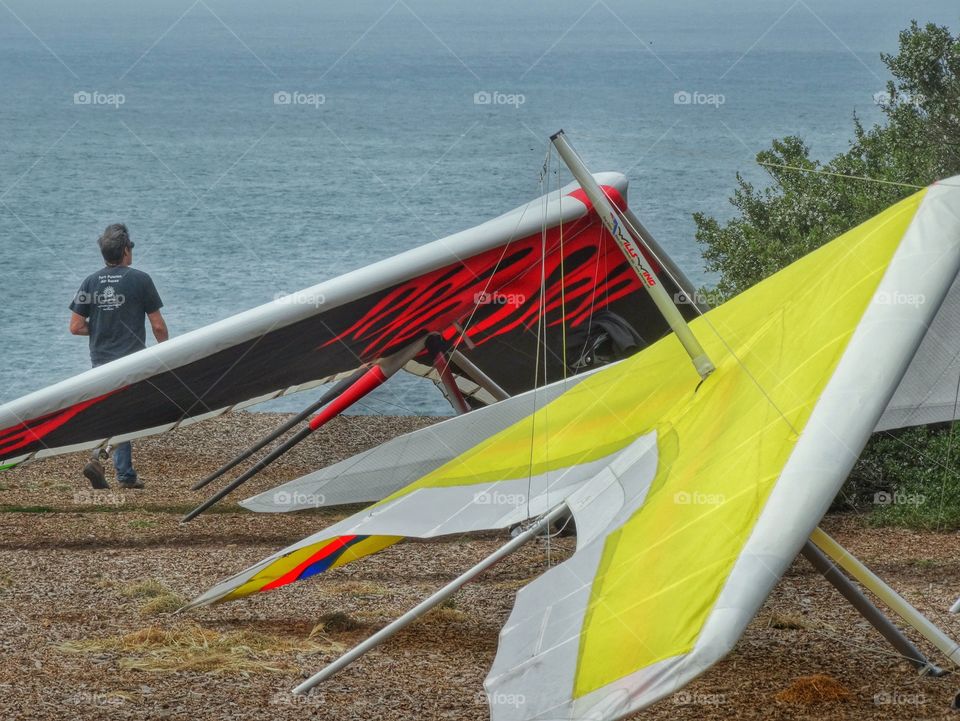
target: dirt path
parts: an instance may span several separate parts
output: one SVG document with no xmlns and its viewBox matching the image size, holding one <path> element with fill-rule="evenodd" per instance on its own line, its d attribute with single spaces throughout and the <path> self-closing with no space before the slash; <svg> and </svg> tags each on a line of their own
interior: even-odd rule
<svg viewBox="0 0 960 721">
<path fill-rule="evenodd" d="M 137 444 L 138 465 L 150 484 L 144 492 L 112 491 L 107 502 L 92 498 L 76 475 L 84 457 L 54 459 L 0 475 L 0 671 L 0 717 L 16 719 L 473 719 L 488 718 L 481 683 L 494 657 L 499 629 L 510 610 L 516 589 L 545 569 L 546 547 L 533 543 L 460 592 L 455 600 L 352 666 L 309 698 L 298 700 L 287 693 L 297 682 L 411 606 L 502 542 L 498 537 L 403 544 L 334 573 L 266 595 L 181 616 L 170 616 L 169 610 L 245 566 L 331 522 L 332 514 L 252 515 L 231 506 L 181 527 L 178 516 L 205 496 L 187 491 L 188 485 L 276 422 L 278 417 L 240 413 L 231 418 Z M 639 717 L 657 719 L 874 719 L 957 718 L 949 706 L 960 680 L 918 678 L 802 559 L 784 577 L 732 654 L 696 682 Z M 828 518 L 827 529 L 952 635 L 960 638 L 960 620 L 945 612 L 960 590 L 960 538 L 954 535 L 865 528 L 856 517 Z M 310 442 L 249 487 L 250 494 L 426 423 L 430 419 L 352 418 L 339 421 L 324 443 Z M 808 706 L 775 699 L 798 678 L 818 674 L 830 675 L 849 692 L 848 698 Z M 570 539 L 554 539 L 551 550 L 554 563 L 572 550 Z"/>
</svg>

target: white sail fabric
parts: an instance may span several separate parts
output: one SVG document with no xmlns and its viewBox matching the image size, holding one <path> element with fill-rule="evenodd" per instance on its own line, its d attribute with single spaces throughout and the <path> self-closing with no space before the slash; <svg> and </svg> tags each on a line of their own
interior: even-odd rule
<svg viewBox="0 0 960 721">
<path fill-rule="evenodd" d="M 378 501 L 432 471 L 486 438 L 520 420 L 588 377 L 592 373 L 585 373 L 516 396 L 401 436 L 337 463 L 245 499 L 240 505 L 254 512 L 287 512 L 319 507 Z"/>
<path fill-rule="evenodd" d="M 640 438 L 566 501 L 577 523 L 577 550 L 571 558 L 550 570 L 519 591 L 513 610 L 500 634 L 499 651 L 485 683 L 492 719 L 499 721 L 530 718 L 528 709 L 537 708 L 547 719 L 552 714 L 569 714 L 571 709 L 556 706 L 555 690 L 568 683 L 575 673 L 581 631 L 607 536 L 625 523 L 643 503 L 657 470 L 656 433 Z"/>
<path fill-rule="evenodd" d="M 924 338 L 905 375 L 875 430 L 880 431 L 954 420 L 958 418 L 958 393 L 960 389 L 960 280 L 955 280 Z M 927 298 L 903 294 L 883 298 L 891 303 L 920 304 L 928 302 Z"/>
<path fill-rule="evenodd" d="M 597 521 L 617 512 L 622 504 L 623 494 L 610 491 L 623 469 L 637 467 L 643 469 L 642 475 L 648 485 L 656 469 L 656 434 L 647 434 L 621 451 L 595 461 L 550 471 L 532 477 L 516 478 L 466 486 L 424 487 L 371 507 L 302 540 L 284 549 L 217 585 L 190 603 L 187 608 L 209 604 L 223 599 L 279 560 L 292 556 L 302 549 L 321 547 L 337 538 L 396 537 L 429 538 L 452 534 L 507 528 L 543 514 L 565 501 L 575 516 L 588 504 L 607 511 L 583 517 L 578 535 L 584 542 L 594 535 Z"/>
</svg>

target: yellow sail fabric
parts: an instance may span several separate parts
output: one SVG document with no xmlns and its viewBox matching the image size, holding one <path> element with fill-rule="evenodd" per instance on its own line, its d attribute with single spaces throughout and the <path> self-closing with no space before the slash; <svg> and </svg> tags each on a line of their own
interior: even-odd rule
<svg viewBox="0 0 960 721">
<path fill-rule="evenodd" d="M 659 467 L 645 502 L 628 523 L 607 540 L 582 633 L 574 696 L 580 696 L 660 660 L 683 653 L 691 648 L 806 421 L 922 199 L 921 191 L 692 323 L 692 328 L 718 368 L 703 384 L 678 341 L 671 335 L 619 365 L 596 373 L 522 421 L 493 436 L 380 503 L 384 505 L 419 488 L 463 486 L 527 477 L 604 458 L 654 430 L 658 436 Z M 229 600 L 282 585 L 332 544 L 340 550 L 332 568 L 378 551 L 400 539 L 394 536 L 345 539 L 319 534 L 316 541 L 275 558 L 220 598 Z"/>
<path fill-rule="evenodd" d="M 608 537 L 582 631 L 574 697 L 579 697 L 660 660 L 690 651 L 797 439 L 866 308 L 924 193 L 918 193 L 695 322 L 694 330 L 719 368 L 696 393 L 655 417 L 642 408 L 633 416 L 644 431 L 651 422 L 663 437 L 668 429 L 677 436 L 679 451 L 672 463 L 662 463 L 645 504 L 619 531 Z M 673 374 L 690 376 L 675 343 L 663 343 L 648 355 L 673 358 L 678 367 Z M 639 367 L 629 375 L 646 376 Z"/>
<path fill-rule="evenodd" d="M 926 191 L 922 190 L 692 323 L 693 329 L 718 368 L 698 389 L 699 378 L 676 338 L 671 335 L 615 368 L 596 374 L 525 420 L 491 438 L 396 495 L 407 493 L 418 487 L 466 484 L 535 474 L 603 457 L 655 429 L 660 437 L 661 466 L 643 507 L 607 543 L 582 635 L 574 696 L 580 696 L 632 672 L 690 649 L 816 401 L 834 369 Z M 675 440 L 675 452 L 664 452 L 665 439 Z"/>
</svg>

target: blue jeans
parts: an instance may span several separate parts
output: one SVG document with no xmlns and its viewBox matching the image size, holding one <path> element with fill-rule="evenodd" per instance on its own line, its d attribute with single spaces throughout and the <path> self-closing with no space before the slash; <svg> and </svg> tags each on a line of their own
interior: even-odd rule
<svg viewBox="0 0 960 721">
<path fill-rule="evenodd" d="M 137 473 L 132 464 L 132 446 L 129 441 L 116 445 L 113 449 L 112 455 L 118 482 L 125 483 L 132 483 L 137 481 L 138 477 Z"/>
<path fill-rule="evenodd" d="M 132 444 L 128 441 L 115 445 L 112 450 L 112 455 L 118 482 L 125 483 L 134 483 L 139 479 L 136 471 L 133 466 L 132 457 Z M 94 362 L 92 367 L 96 367 L 103 364 Z"/>
</svg>

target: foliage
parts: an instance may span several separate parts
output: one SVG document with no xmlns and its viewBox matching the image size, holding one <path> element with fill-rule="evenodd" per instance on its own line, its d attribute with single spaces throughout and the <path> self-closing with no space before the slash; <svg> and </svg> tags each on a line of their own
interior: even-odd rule
<svg viewBox="0 0 960 721">
<path fill-rule="evenodd" d="M 730 200 L 738 214 L 726 224 L 699 212 L 694 217 L 708 270 L 720 276 L 714 293 L 723 299 L 739 293 L 802 256 L 933 181 L 960 173 L 960 36 L 954 36 L 947 27 L 928 24 L 922 28 L 915 21 L 900 34 L 898 54 L 881 56 L 892 75 L 882 107 L 884 121 L 866 129 L 854 113 L 852 138 L 848 150 L 825 162 L 810 158 L 810 149 L 800 137 L 791 136 L 773 141 L 772 146 L 756 155 L 772 182 L 760 189 L 737 174 L 737 186 Z M 925 527 L 938 526 L 960 527 L 960 449 L 949 450 L 953 437 L 948 428 L 932 427 L 876 436 L 868 445 L 839 500 L 843 505 L 861 507 L 879 493 L 925 496 L 931 503 L 876 504 L 873 517 L 877 522 L 896 522 Z"/>
<path fill-rule="evenodd" d="M 960 459 L 960 438 L 957 430 L 951 431 L 949 423 L 876 434 L 865 449 L 848 479 L 841 497 L 855 507 L 871 509 L 870 522 L 876 525 L 899 525 L 930 530 L 954 530 L 960 527 Z"/>
</svg>

